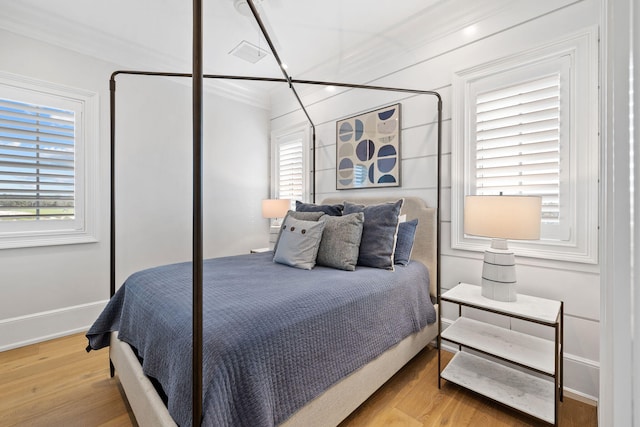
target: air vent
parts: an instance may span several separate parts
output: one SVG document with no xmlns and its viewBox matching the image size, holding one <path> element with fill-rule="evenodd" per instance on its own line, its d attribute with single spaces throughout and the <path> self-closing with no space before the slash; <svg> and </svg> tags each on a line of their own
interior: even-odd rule
<svg viewBox="0 0 640 427">
<path fill-rule="evenodd" d="M 269 54 L 266 50 L 260 48 L 250 43 L 245 40 L 243 40 L 233 49 L 228 53 L 251 63 L 256 63 L 265 57 Z"/>
</svg>

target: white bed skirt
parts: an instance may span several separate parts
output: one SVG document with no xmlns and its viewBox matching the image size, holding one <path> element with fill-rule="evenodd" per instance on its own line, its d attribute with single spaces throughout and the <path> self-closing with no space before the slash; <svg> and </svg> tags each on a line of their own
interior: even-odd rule
<svg viewBox="0 0 640 427">
<path fill-rule="evenodd" d="M 437 322 L 426 327 L 421 331 L 411 335 L 369 363 L 334 385 L 322 394 L 308 403 L 281 425 L 287 427 L 301 426 L 314 427 L 335 426 L 341 422 L 428 344 L 437 337 Z M 152 384 L 144 374 L 136 356 L 130 346 L 117 338 L 117 332 L 111 333 L 110 356 L 137 422 L 142 427 L 177 426 Z M 439 308 L 436 304 L 436 314 Z"/>
</svg>

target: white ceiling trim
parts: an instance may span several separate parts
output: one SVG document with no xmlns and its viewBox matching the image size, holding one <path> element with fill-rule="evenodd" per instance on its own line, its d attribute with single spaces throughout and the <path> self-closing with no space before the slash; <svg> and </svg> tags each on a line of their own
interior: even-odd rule
<svg viewBox="0 0 640 427">
<path fill-rule="evenodd" d="M 104 61 L 109 62 L 122 69 L 171 72 L 191 72 L 191 63 L 182 59 L 103 32 L 97 29 L 57 16 L 52 16 L 16 2 L 3 5 L 4 13 L 0 17 L 0 27 L 8 31 L 70 50 Z M 212 93 L 267 110 L 270 105 L 268 90 L 245 86 L 233 81 L 207 79 L 204 89 Z M 74 27 L 74 34 L 80 34 L 79 37 L 70 38 L 64 29 Z"/>
</svg>

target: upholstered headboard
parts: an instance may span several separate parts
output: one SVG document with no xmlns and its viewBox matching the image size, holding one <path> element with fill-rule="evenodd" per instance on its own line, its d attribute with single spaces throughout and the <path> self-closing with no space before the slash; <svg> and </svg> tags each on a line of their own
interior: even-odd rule
<svg viewBox="0 0 640 427">
<path fill-rule="evenodd" d="M 430 292 L 432 296 L 437 297 L 437 220 L 436 209 L 427 207 L 426 203 L 422 199 L 415 197 L 403 197 L 404 201 L 401 214 L 406 214 L 407 221 L 418 218 L 418 226 L 416 232 L 416 236 L 411 258 L 420 261 L 428 267 L 430 275 Z M 365 205 L 369 205 L 397 201 L 400 197 L 328 197 L 322 201 L 322 204 L 337 204 L 342 203 L 346 200 L 353 203 Z"/>
</svg>

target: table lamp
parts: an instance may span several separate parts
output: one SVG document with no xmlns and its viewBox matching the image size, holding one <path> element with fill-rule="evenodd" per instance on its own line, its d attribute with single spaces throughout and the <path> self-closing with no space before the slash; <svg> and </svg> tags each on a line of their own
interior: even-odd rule
<svg viewBox="0 0 640 427">
<path fill-rule="evenodd" d="M 485 251 L 482 276 L 482 296 L 499 301 L 511 302 L 517 300 L 515 261 L 514 253 L 508 249 L 507 239 L 524 240 L 535 240 L 540 238 L 541 206 L 541 198 L 534 196 L 466 196 L 464 211 L 464 232 L 467 234 L 492 238 L 491 247 Z"/>
<path fill-rule="evenodd" d="M 284 218 L 291 207 L 291 201 L 288 199 L 266 199 L 262 201 L 262 217 L 272 219 Z"/>
</svg>

